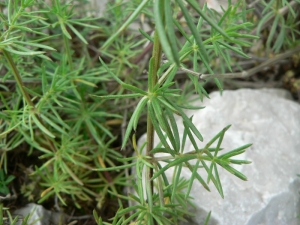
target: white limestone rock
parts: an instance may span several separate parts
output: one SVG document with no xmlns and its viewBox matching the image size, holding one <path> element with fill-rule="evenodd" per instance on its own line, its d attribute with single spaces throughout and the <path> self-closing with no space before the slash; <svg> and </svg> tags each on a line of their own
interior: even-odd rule
<svg viewBox="0 0 300 225">
<path fill-rule="evenodd" d="M 223 169 L 219 169 L 220 176 L 225 198 L 221 198 L 214 186 L 210 184 L 211 192 L 206 191 L 201 184 L 195 181 L 191 193 L 196 205 L 194 218 L 189 218 L 189 224 L 203 224 L 208 211 L 212 211 L 210 225 L 298 225 L 300 221 L 297 217 L 300 213 L 300 178 L 296 176 L 300 171 L 300 105 L 288 99 L 289 95 L 286 91 L 277 89 L 268 89 L 258 90 L 243 89 L 234 91 L 224 91 L 221 97 L 218 91 L 209 95 L 211 99 L 207 99 L 203 102 L 193 102 L 194 105 L 206 106 L 206 108 L 198 111 L 187 111 L 188 116 L 194 115 L 193 120 L 197 127 L 204 137 L 204 143 L 197 143 L 202 147 L 222 129 L 227 125 L 232 124 L 231 128 L 226 132 L 222 146 L 225 152 L 249 143 L 254 143 L 244 154 L 235 158 L 250 160 L 251 164 L 234 167 L 247 176 L 248 181 L 243 181 Z M 183 169 L 182 175 L 188 179 L 191 173 L 188 169 Z M 187 143 L 185 151 L 193 150 L 191 143 Z M 184 130 L 179 117 L 178 122 L 181 134 Z M 167 171 L 167 175 L 170 180 L 173 172 L 172 168 Z M 200 174 L 206 177 L 205 172 L 199 169 Z M 146 138 L 144 137 L 138 142 L 140 143 Z"/>
<path fill-rule="evenodd" d="M 30 216 L 26 224 L 42 225 L 59 224 L 65 224 L 67 216 L 66 214 L 61 213 L 57 212 L 53 212 L 45 209 L 43 206 L 34 203 L 30 203 L 25 206 L 19 209 L 15 210 L 12 214 L 14 217 L 17 216 L 20 218 L 24 218 L 30 214 Z M 22 225 L 24 220 L 20 219 L 19 219 L 16 224 L 17 225 Z"/>
<path fill-rule="evenodd" d="M 86 7 L 90 15 L 88 16 L 94 15 L 98 17 L 102 17 L 107 7 L 106 6 L 107 2 L 108 4 L 108 0 L 90 0 Z"/>
</svg>

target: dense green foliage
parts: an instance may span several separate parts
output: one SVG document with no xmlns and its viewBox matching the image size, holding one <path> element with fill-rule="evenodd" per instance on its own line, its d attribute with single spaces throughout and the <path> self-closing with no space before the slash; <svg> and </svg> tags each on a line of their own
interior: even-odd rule
<svg viewBox="0 0 300 225">
<path fill-rule="evenodd" d="M 300 1 L 262 1 L 258 3 L 263 9 L 260 20 L 251 7 L 241 0 L 234 4 L 229 1 L 229 7 L 220 13 L 205 6 L 201 9 L 195 0 L 159 0 L 111 1 L 104 18 L 88 17 L 84 5 L 85 1 L 68 1 L 7 0 L 1 5 L 0 66 L 0 118 L 1 178 L 5 185 L 5 192 L 9 191 L 7 187 L 12 180 L 11 170 L 22 170 L 26 179 L 20 189 L 22 195 L 30 201 L 41 203 L 58 199 L 60 208 L 72 204 L 78 208 L 87 207 L 101 209 L 107 199 L 117 198 L 119 209 L 111 222 L 113 224 L 128 224 L 132 221 L 137 221 L 141 224 L 175 224 L 189 214 L 187 207 L 191 203 L 190 192 L 193 182 L 198 181 L 209 191 L 208 182 L 212 182 L 222 197 L 224 197 L 218 171 L 221 167 L 243 180 L 247 180 L 246 176 L 233 168 L 231 164 L 249 164 L 248 160 L 238 160 L 231 157 L 244 153 L 249 144 L 221 153 L 223 137 L 230 126 L 225 127 L 211 140 L 204 140 L 206 144 L 203 149 L 196 144 L 203 141 L 202 134 L 185 114 L 183 109 L 197 109 L 183 100 L 193 93 L 197 93 L 201 99 L 209 96 L 204 86 L 212 80 L 222 93 L 224 79 L 244 70 L 237 59 L 251 57 L 244 52 L 256 43 L 259 36 L 266 40 L 263 48 L 270 54 L 280 53 L 299 46 L 299 22 L 294 22 L 299 16 L 299 11 L 292 7 Z M 138 148 L 135 137 L 141 118 L 147 116 L 147 142 Z M 26 170 L 10 164 L 10 156 L 23 153 L 34 162 L 28 162 Z M 150 30 L 132 30 L 129 25 L 141 20 L 150 26 Z M 186 82 L 181 89 L 176 78 L 178 71 L 186 71 Z M 181 115 L 185 131 L 181 138 L 174 115 Z M 180 178 L 182 167 L 190 168 L 191 177 L 188 181 Z M 134 187 L 136 195 L 122 196 L 122 189 L 126 186 Z M 174 166 L 174 178 L 171 183 L 167 179 L 164 172 Z M 145 44 L 153 50 L 150 59 L 142 60 L 145 55 Z M 187 139 L 193 144 L 194 151 L 184 152 Z M 128 176 L 128 170 L 134 167 L 137 174 L 133 179 Z M 134 149 L 135 156 L 123 157 L 127 149 Z M 161 143 L 157 146 L 153 145 L 154 133 L 158 135 Z M 102 224 L 102 220 L 94 210 L 94 216 L 98 224 Z M 155 153 L 167 153 L 168 157 L 155 157 Z M 200 176 L 199 170 L 207 171 L 207 178 Z M 146 80 L 140 75 L 147 69 Z M 125 201 L 134 202 L 131 206 L 126 207 Z M 9 175 L 5 181 L 3 172 Z M 144 185 L 142 177 L 146 177 Z"/>
</svg>

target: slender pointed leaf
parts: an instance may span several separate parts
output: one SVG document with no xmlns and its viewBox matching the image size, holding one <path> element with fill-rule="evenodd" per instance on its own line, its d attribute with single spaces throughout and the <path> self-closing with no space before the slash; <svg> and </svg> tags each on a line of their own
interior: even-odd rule
<svg viewBox="0 0 300 225">
<path fill-rule="evenodd" d="M 279 18 L 280 20 L 281 15 L 279 14 L 277 14 L 272 24 L 272 26 L 268 36 L 267 42 L 266 44 L 269 49 L 271 44 L 271 43 L 274 39 L 275 33 L 278 28 Z"/>
<path fill-rule="evenodd" d="M 165 28 L 165 22 L 164 13 L 165 13 L 163 9 L 164 9 L 164 1 L 154 1 L 154 9 L 153 7 L 154 13 L 154 18 L 156 27 L 156 31 L 158 32 L 160 42 L 165 54 L 171 62 L 176 62 L 175 59 L 176 56 L 173 55 L 172 47 L 171 46 L 168 40 L 168 39 Z"/>
<path fill-rule="evenodd" d="M 232 125 L 229 125 L 224 128 L 216 135 L 206 144 L 205 148 L 207 148 L 211 146 L 222 134 L 223 133 L 227 131 L 230 127 Z"/>
<path fill-rule="evenodd" d="M 223 199 L 224 197 L 224 195 L 221 182 L 219 177 L 219 173 L 218 172 L 216 163 L 213 164 L 213 165 L 215 173 L 216 183 L 217 184 L 216 187 L 220 194 Z"/>
<path fill-rule="evenodd" d="M 244 145 L 233 150 L 232 150 L 229 152 L 222 155 L 218 156 L 218 158 L 227 159 L 233 156 L 241 154 L 246 151 L 245 150 L 245 149 L 253 145 L 251 144 L 247 144 L 245 145 Z"/>
<path fill-rule="evenodd" d="M 123 84 L 125 83 L 117 77 L 107 66 L 101 58 L 100 56 L 99 59 L 101 63 L 105 69 L 118 83 L 122 85 Z"/>
<path fill-rule="evenodd" d="M 137 125 L 139 120 L 139 118 L 145 107 L 145 106 L 147 103 L 149 99 L 147 97 L 143 97 L 139 102 L 137 105 L 133 116 L 135 117 L 134 120 L 133 124 L 133 128 L 136 132 Z"/>
<path fill-rule="evenodd" d="M 174 150 L 178 153 L 180 149 L 180 138 L 177 124 L 176 123 L 175 117 L 174 116 L 171 110 L 167 108 L 165 110 L 170 121 L 170 123 L 173 133 L 175 141 L 175 145 Z"/>
<path fill-rule="evenodd" d="M 55 138 L 55 135 L 50 132 L 39 120 L 36 116 L 37 115 L 32 114 L 32 115 L 31 117 L 40 130 L 49 136 L 49 137 L 54 138 Z"/>
<path fill-rule="evenodd" d="M 190 195 L 190 192 L 194 181 L 196 177 L 196 175 L 200 161 L 198 160 L 197 160 L 195 165 L 191 167 L 193 167 L 193 168 L 191 176 L 189 180 L 188 186 L 186 190 L 185 198 L 187 199 Z"/>
<path fill-rule="evenodd" d="M 194 173 L 195 177 L 202 185 L 207 191 L 211 191 L 210 190 L 208 186 L 200 175 L 199 173 L 195 173 L 195 175 Z M 193 168 L 190 164 L 189 162 L 185 162 L 186 166 L 190 169 L 191 172 L 193 172 Z"/>
<path fill-rule="evenodd" d="M 140 97 L 144 96 L 139 93 L 133 93 L 135 94 L 131 94 L 115 95 L 106 95 L 102 96 L 94 95 L 90 94 L 89 96 L 97 98 L 106 99 L 116 99 L 131 98 Z"/>
<path fill-rule="evenodd" d="M 171 148 L 166 140 L 165 136 L 164 136 L 162 131 L 156 119 L 156 117 L 155 112 L 151 103 L 149 101 L 148 104 L 148 112 L 150 115 L 151 121 L 157 134 L 158 135 L 161 142 L 164 146 L 166 148 L 172 149 Z"/>
<path fill-rule="evenodd" d="M 84 44 L 88 44 L 88 43 L 85 38 L 81 35 L 79 31 L 77 31 L 77 29 L 73 27 L 74 26 L 69 23 L 66 23 L 67 25 L 74 33 Z"/>
<path fill-rule="evenodd" d="M 191 37 L 188 36 L 184 30 L 184 29 L 177 20 L 173 18 L 173 22 L 176 26 L 180 32 L 185 38 L 187 41 L 188 42 L 192 45 L 193 44 L 191 40 L 190 41 Z"/>
<path fill-rule="evenodd" d="M 176 36 L 174 28 L 172 13 L 172 9 L 171 4 L 172 4 L 170 0 L 164 0 L 164 7 L 165 13 L 164 11 L 165 19 L 165 26 L 168 39 L 171 49 L 174 60 L 177 66 L 179 66 L 180 65 L 178 53 L 178 49 L 176 40 Z"/>
<path fill-rule="evenodd" d="M 198 157 L 195 155 L 182 155 L 181 157 L 177 158 L 169 163 L 161 169 L 155 173 L 151 179 L 152 180 L 156 179 L 159 176 L 163 173 L 168 169 L 174 166 L 179 165 L 183 163 L 188 162 L 190 160 L 195 159 Z"/>
<path fill-rule="evenodd" d="M 13 53 L 17 55 L 26 56 L 30 56 L 37 55 L 45 53 L 46 52 L 40 51 L 31 51 L 28 49 L 27 49 L 28 51 L 21 51 L 15 50 L 9 47 L 6 47 L 3 49 L 9 52 Z"/>
<path fill-rule="evenodd" d="M 183 122 L 185 129 L 186 132 L 189 138 L 189 139 L 191 142 L 196 152 L 199 153 L 199 149 L 195 140 L 188 126 L 185 122 L 184 120 Z"/>
<path fill-rule="evenodd" d="M 241 179 L 245 181 L 247 181 L 247 177 L 243 174 L 232 167 L 228 165 L 226 166 L 222 166 L 222 167 L 234 175 Z"/>
<path fill-rule="evenodd" d="M 208 173 L 207 179 L 207 183 L 209 183 L 212 177 L 213 173 L 213 167 L 214 163 L 211 163 L 211 164 L 207 173 Z"/>
<path fill-rule="evenodd" d="M 48 118 L 43 114 L 41 114 L 41 118 L 52 127 L 58 131 L 63 134 L 67 134 L 64 129 L 63 129 L 50 119 Z"/>
<path fill-rule="evenodd" d="M 65 26 L 65 21 L 60 17 L 58 17 L 59 22 L 61 29 L 63 33 L 68 39 L 72 39 L 71 35 L 70 35 Z"/>
<path fill-rule="evenodd" d="M 172 132 L 169 124 L 165 116 L 162 115 L 161 117 L 161 121 L 166 130 L 165 131 L 169 140 L 170 141 L 173 148 L 174 150 L 176 147 L 176 143 L 175 138 Z M 179 150 L 175 150 L 176 152 Z"/>
<path fill-rule="evenodd" d="M 171 196 L 171 202 L 175 202 L 174 200 L 176 199 L 174 199 L 176 196 L 177 188 L 180 178 L 182 170 L 182 164 L 181 164 L 177 166 L 175 172 L 174 170 L 174 174 L 172 182 L 173 188 Z"/>
<path fill-rule="evenodd" d="M 186 0 L 192 7 L 194 9 L 201 15 L 204 19 L 205 20 L 215 29 L 221 34 L 225 37 L 229 39 L 231 38 L 217 25 L 219 24 L 217 24 L 212 20 L 199 8 L 199 4 L 194 0 Z"/>
<path fill-rule="evenodd" d="M 190 130 L 195 134 L 198 139 L 198 140 L 203 141 L 203 138 L 201 134 L 195 126 L 187 116 L 183 113 L 180 115 L 182 115 L 183 121 L 184 121 L 186 126 L 189 127 Z"/>
<path fill-rule="evenodd" d="M 246 160 L 241 160 L 233 159 L 229 159 L 229 163 L 241 165 L 244 164 L 250 164 L 253 162 Z"/>
<path fill-rule="evenodd" d="M 201 54 L 201 57 L 208 70 L 211 70 L 208 61 L 210 60 L 208 60 L 209 58 L 205 49 L 205 47 L 200 36 L 199 32 L 198 32 L 196 27 L 192 20 L 192 19 L 186 7 L 182 1 L 183 0 L 176 0 L 176 1 L 181 9 L 184 16 L 189 27 L 191 31 L 194 36 L 196 42 L 198 46 L 199 50 Z M 212 73 L 213 73 L 213 71 L 209 71 Z"/>
<path fill-rule="evenodd" d="M 119 29 L 115 32 L 113 32 L 113 35 L 105 42 L 101 48 L 104 49 L 106 48 L 120 35 L 136 18 L 147 4 L 150 1 L 148 0 L 143 0 L 139 5 L 129 17 Z"/>
<path fill-rule="evenodd" d="M 126 129 L 122 145 L 121 149 L 124 149 L 125 145 L 126 145 L 128 140 L 133 128 L 134 119 L 134 115 L 135 111 L 130 119 Z"/>
<path fill-rule="evenodd" d="M 138 93 L 142 95 L 147 96 L 148 94 L 149 93 L 145 91 L 139 88 L 138 88 L 135 86 L 128 84 L 127 84 L 123 82 L 122 84 L 122 88 L 123 86 L 124 88 L 133 92 Z"/>
<path fill-rule="evenodd" d="M 154 41 L 152 37 L 150 35 L 140 28 L 138 29 L 141 34 L 147 39 L 151 42 L 153 43 Z"/>
</svg>

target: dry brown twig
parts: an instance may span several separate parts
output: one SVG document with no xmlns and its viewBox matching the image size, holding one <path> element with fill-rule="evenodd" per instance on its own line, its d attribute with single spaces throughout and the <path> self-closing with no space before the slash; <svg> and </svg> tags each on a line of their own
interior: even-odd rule
<svg viewBox="0 0 300 225">
<path fill-rule="evenodd" d="M 251 69 L 244 71 L 236 73 L 216 74 L 201 74 L 185 68 L 180 68 L 180 70 L 184 71 L 192 75 L 200 77 L 199 78 L 199 80 L 202 80 L 214 78 L 222 78 L 226 79 L 241 78 L 246 78 L 251 76 L 261 71 L 266 69 L 271 66 L 286 58 L 287 58 L 300 51 L 300 46 L 297 46 L 297 47 L 293 49 L 279 55 L 273 58 L 267 60 L 261 64 Z"/>
<path fill-rule="evenodd" d="M 289 6 L 286 6 L 278 10 L 277 14 L 275 13 L 267 19 L 261 27 L 260 29 L 262 30 L 266 27 L 267 27 L 270 22 L 274 20 L 275 16 L 278 14 L 284 15 L 288 12 L 290 7 L 295 7 L 295 6 L 300 3 L 295 2 L 297 1 L 293 1 L 289 3 Z M 255 35 L 257 32 L 257 25 L 256 28 L 252 30 L 250 34 L 253 35 Z"/>
</svg>

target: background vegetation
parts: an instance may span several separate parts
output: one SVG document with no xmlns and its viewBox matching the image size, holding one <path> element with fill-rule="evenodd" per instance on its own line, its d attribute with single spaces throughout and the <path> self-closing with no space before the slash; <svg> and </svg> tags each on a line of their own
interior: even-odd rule
<svg viewBox="0 0 300 225">
<path fill-rule="evenodd" d="M 195 151 L 178 160 L 184 148 L 185 138 L 202 140 L 202 134 L 194 126 L 190 118 L 185 117 L 182 108 L 195 109 L 185 100 L 192 94 L 197 93 L 201 99 L 208 97 L 210 91 L 239 88 L 284 87 L 291 91 L 296 101 L 300 100 L 299 55 L 300 46 L 299 29 L 299 1 L 264 1 L 228 3 L 231 7 L 221 12 L 200 7 L 195 1 L 152 1 L 148 0 L 120 1 L 109 1 L 104 17 L 100 17 L 86 8 L 88 2 L 84 0 L 65 1 L 7 0 L 1 2 L 0 69 L 0 169 L 0 191 L 3 195 L 0 207 L 18 208 L 29 202 L 37 202 L 49 209 L 77 215 L 91 215 L 93 210 L 98 225 L 114 217 L 114 223 L 124 224 L 145 219 L 151 223 L 174 224 L 188 214 L 189 191 L 194 178 L 207 188 L 206 182 L 212 181 L 222 197 L 222 187 L 218 178 L 217 166 L 221 166 L 242 179 L 247 178 L 229 167 L 228 163 L 249 163 L 245 161 L 229 161 L 232 155 L 241 153 L 250 145 L 240 146 L 231 154 L 219 155 L 222 139 L 228 127 L 224 128 L 212 141 L 208 142 L 205 149 L 200 149 L 194 143 Z M 158 152 L 168 152 L 172 157 L 163 160 L 180 171 L 183 166 L 189 166 L 193 175 L 191 180 L 184 181 L 178 175 L 170 185 L 163 175 L 165 170 L 152 155 Z M 148 134 L 158 133 L 161 141 L 161 146 L 151 146 L 151 139 L 146 144 L 146 154 L 136 146 L 136 139 L 148 129 Z M 149 178 L 145 188 L 141 182 L 143 168 L 147 168 L 149 174 L 160 179 L 158 194 L 152 193 L 153 183 Z M 174 113 L 182 115 L 186 129 L 184 137 L 179 137 L 174 120 Z M 123 196 L 124 187 L 136 188 L 137 196 Z M 204 181 L 196 171 L 200 165 L 207 171 L 209 179 Z M 131 181 L 130 172 L 131 167 L 136 167 L 138 179 Z M 90 219 L 79 220 L 79 224 L 96 223 L 92 215 Z M 198 165 L 188 164 L 191 159 L 198 159 Z M 138 203 L 129 207 L 128 202 Z M 168 137 L 170 143 L 166 142 L 164 135 Z M 164 217 L 166 212 L 171 218 Z M 6 210 L 5 219 L 9 217 Z M 131 157 L 135 149 L 136 155 Z"/>
</svg>

